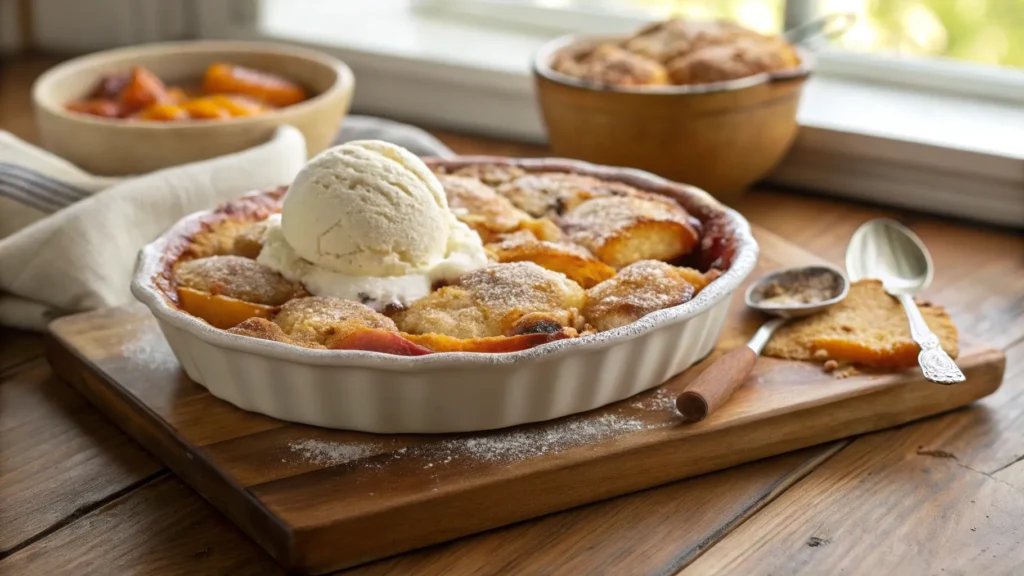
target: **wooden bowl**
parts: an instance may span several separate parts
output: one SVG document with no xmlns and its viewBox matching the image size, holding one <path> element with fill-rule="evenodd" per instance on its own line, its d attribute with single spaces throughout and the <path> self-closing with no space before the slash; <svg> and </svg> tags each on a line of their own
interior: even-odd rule
<svg viewBox="0 0 1024 576">
<path fill-rule="evenodd" d="M 316 154 L 331 143 L 350 104 L 354 87 L 353 72 L 343 63 L 325 54 L 289 46 L 264 43 L 200 41 L 166 43 L 109 50 L 70 60 L 45 72 L 34 84 L 32 94 L 41 140 L 45 147 L 89 172 L 100 175 L 124 175 L 144 173 L 163 168 L 237 152 L 267 142 L 279 125 L 290 124 L 305 134 L 308 155 Z M 115 72 L 124 72 L 136 65 L 145 67 L 170 84 L 200 80 L 208 64 L 220 61 L 250 67 L 281 75 L 304 86 L 312 96 L 306 101 L 258 116 L 245 118 L 159 122 L 103 118 L 65 111 L 68 101 L 88 95 L 103 74 Z"/>
<path fill-rule="evenodd" d="M 801 90 L 810 72 L 811 63 L 807 53 L 798 49 L 802 65 L 798 68 L 711 84 L 653 87 L 600 87 L 557 72 L 549 65 L 556 52 L 573 44 L 622 40 L 622 37 L 594 36 L 567 36 L 549 42 L 541 48 L 534 59 L 534 75 L 540 104 L 553 154 L 597 163 L 640 168 L 674 180 L 697 186 L 728 202 L 776 166 L 794 141 L 797 129 L 796 115 Z"/>
</svg>

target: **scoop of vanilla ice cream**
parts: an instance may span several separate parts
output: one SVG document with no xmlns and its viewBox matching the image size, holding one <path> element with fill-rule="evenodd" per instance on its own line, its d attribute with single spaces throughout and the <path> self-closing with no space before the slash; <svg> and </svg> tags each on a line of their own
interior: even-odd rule
<svg viewBox="0 0 1024 576">
<path fill-rule="evenodd" d="M 398 146 L 382 141 L 353 141 L 324 151 L 309 161 L 292 183 L 283 203 L 281 230 L 286 241 L 302 259 L 331 271 L 354 276 L 399 276 L 426 269 L 443 260 L 448 252 L 455 218 L 449 209 L 443 187 L 431 171 L 417 156 Z"/>
<path fill-rule="evenodd" d="M 436 281 L 450 282 L 489 263 L 479 235 L 456 217 L 448 207 L 444 187 L 420 159 L 403 148 L 381 141 L 354 141 L 328 150 L 311 159 L 297 176 L 284 199 L 282 214 L 268 217 L 263 247 L 257 260 L 290 280 L 300 282 L 311 294 L 356 300 L 379 310 L 393 304 L 406 305 L 429 294 Z"/>
</svg>

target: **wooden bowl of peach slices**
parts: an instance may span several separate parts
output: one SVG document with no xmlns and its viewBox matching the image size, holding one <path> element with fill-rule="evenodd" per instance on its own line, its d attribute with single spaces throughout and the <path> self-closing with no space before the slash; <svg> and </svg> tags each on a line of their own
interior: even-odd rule
<svg viewBox="0 0 1024 576">
<path fill-rule="evenodd" d="M 40 136 L 45 147 L 89 172 L 100 175 L 125 175 L 142 173 L 237 152 L 267 142 L 280 125 L 290 124 L 303 133 L 310 156 L 330 145 L 351 102 L 354 86 L 353 73 L 344 63 L 320 52 L 269 43 L 214 41 L 188 41 L 122 48 L 101 52 L 67 61 L 47 71 L 36 81 L 32 94 Z"/>
</svg>

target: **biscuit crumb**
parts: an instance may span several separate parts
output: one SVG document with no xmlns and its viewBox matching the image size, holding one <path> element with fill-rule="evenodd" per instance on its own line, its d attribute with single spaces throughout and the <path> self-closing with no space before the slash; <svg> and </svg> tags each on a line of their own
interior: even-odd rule
<svg viewBox="0 0 1024 576">
<path fill-rule="evenodd" d="M 838 379 L 843 379 L 854 376 L 861 373 L 855 366 L 849 365 L 838 367 L 833 373 L 832 371 L 833 376 Z"/>
<path fill-rule="evenodd" d="M 825 372 L 831 373 L 832 372 L 839 368 L 839 363 L 835 360 L 829 360 L 824 363 L 824 368 Z"/>
</svg>

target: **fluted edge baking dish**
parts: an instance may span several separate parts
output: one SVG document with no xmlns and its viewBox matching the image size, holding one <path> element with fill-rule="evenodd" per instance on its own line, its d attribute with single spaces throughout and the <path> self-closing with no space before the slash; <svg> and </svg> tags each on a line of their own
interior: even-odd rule
<svg viewBox="0 0 1024 576">
<path fill-rule="evenodd" d="M 213 211 L 200 212 L 184 218 L 159 238 L 141 250 L 132 287 L 133 294 L 151 310 L 171 348 L 188 376 L 218 397 L 244 409 L 286 420 L 314 425 L 379 433 L 435 433 L 486 430 L 551 419 L 597 408 L 659 385 L 711 353 L 722 330 L 732 295 L 757 264 L 758 246 L 745 219 L 700 189 L 668 181 L 645 172 L 559 159 L 515 159 L 479 156 L 427 161 L 434 166 L 457 167 L 472 164 L 508 164 L 530 171 L 566 171 L 617 181 L 676 198 L 707 226 L 712 224 L 727 231 L 729 259 L 725 272 L 687 303 L 650 314 L 627 326 L 584 337 L 553 342 L 522 351 L 503 353 L 437 353 L 415 358 L 364 351 L 310 349 L 228 333 L 178 309 L 155 282 L 166 261 L 163 257 L 171 244 L 197 231 Z"/>
</svg>

